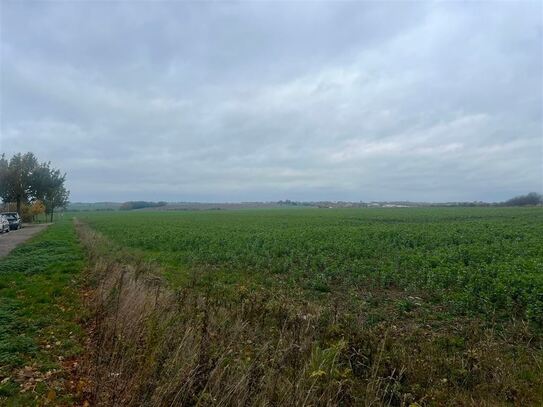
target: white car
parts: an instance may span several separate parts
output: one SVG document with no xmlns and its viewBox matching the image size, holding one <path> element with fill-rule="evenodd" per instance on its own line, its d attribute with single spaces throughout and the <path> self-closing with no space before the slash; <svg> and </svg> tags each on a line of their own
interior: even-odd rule
<svg viewBox="0 0 543 407">
<path fill-rule="evenodd" d="M 10 231 L 10 227 L 8 219 L 4 215 L 0 215 L 0 233 L 6 233 Z"/>
</svg>

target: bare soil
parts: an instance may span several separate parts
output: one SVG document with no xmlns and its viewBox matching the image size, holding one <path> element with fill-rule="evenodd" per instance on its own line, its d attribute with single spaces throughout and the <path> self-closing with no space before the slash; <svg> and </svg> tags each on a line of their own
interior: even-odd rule
<svg viewBox="0 0 543 407">
<path fill-rule="evenodd" d="M 5 256 L 11 252 L 15 247 L 24 242 L 46 228 L 50 224 L 24 224 L 22 229 L 16 230 L 12 230 L 8 233 L 0 234 L 0 258 Z"/>
</svg>

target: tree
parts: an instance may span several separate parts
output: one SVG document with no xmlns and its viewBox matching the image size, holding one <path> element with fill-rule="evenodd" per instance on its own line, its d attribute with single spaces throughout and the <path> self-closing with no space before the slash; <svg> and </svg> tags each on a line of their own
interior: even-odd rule
<svg viewBox="0 0 543 407">
<path fill-rule="evenodd" d="M 21 207 L 22 203 L 27 202 L 30 195 L 30 185 L 33 171 L 38 165 L 37 158 L 31 152 L 24 154 L 19 153 L 10 158 L 9 163 L 3 154 L 0 160 L 0 195 L 4 202 L 11 202 L 15 201 L 17 205 L 17 212 L 21 213 Z"/>
<path fill-rule="evenodd" d="M 17 202 L 17 212 L 21 213 L 23 203 L 40 201 L 45 207 L 46 216 L 50 213 L 52 222 L 55 208 L 64 207 L 68 204 L 69 191 L 65 187 L 66 174 L 61 173 L 60 170 L 52 168 L 50 162 L 46 162 L 39 164 L 37 158 L 31 153 L 22 154 L 20 153 L 15 155 L 8 161 L 4 154 L 0 158 L 0 196 L 4 202 Z"/>
<path fill-rule="evenodd" d="M 36 167 L 30 180 L 30 193 L 34 200 L 39 200 L 45 203 L 45 198 L 48 192 L 51 187 L 51 175 L 52 171 L 50 162 L 45 162 Z"/>
<path fill-rule="evenodd" d="M 3 153 L 0 157 L 0 196 L 4 202 L 9 202 L 9 194 L 10 196 L 9 189 L 9 162 Z"/>
<path fill-rule="evenodd" d="M 162 201 L 157 202 L 137 201 L 127 201 L 129 202 L 125 202 L 120 206 L 119 210 L 130 210 L 137 209 L 150 208 L 166 206 L 167 204 L 166 202 Z"/>
<path fill-rule="evenodd" d="M 51 218 L 51 223 L 53 220 L 54 208 L 64 208 L 68 205 L 69 201 L 69 191 L 65 188 L 63 184 L 65 179 L 65 173 L 62 177 L 62 184 L 51 190 L 50 194 L 46 196 L 47 201 L 46 209 L 48 207 Z"/>
<path fill-rule="evenodd" d="M 538 205 L 543 203 L 543 196 L 535 192 L 531 192 L 526 195 L 517 196 L 505 202 L 505 206 L 521 206 L 534 205 Z"/>
<path fill-rule="evenodd" d="M 51 168 L 50 162 L 46 162 L 38 166 L 32 174 L 30 190 L 34 198 L 43 202 L 45 206 L 45 213 L 51 215 L 51 221 L 53 221 L 54 209 L 60 207 L 64 207 L 68 204 L 69 192 L 64 186 L 66 175 L 61 173 L 60 170 Z"/>
<path fill-rule="evenodd" d="M 30 206 L 30 213 L 32 217 L 32 220 L 36 220 L 34 219 L 41 214 L 45 214 L 45 206 L 42 201 L 38 200 L 34 200 Z"/>
</svg>

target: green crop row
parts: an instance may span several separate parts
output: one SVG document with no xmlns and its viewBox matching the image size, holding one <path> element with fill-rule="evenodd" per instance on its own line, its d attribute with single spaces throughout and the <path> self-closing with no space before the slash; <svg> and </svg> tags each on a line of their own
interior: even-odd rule
<svg viewBox="0 0 543 407">
<path fill-rule="evenodd" d="M 370 284 L 418 291 L 422 290 L 442 296 L 458 312 L 497 316 L 526 318 L 537 325 L 543 325 L 543 210 L 539 208 L 399 208 L 395 209 L 292 209 L 225 211 L 103 213 L 77 214 L 93 227 L 120 245 L 139 250 L 146 256 L 162 263 L 180 275 L 194 268 L 203 269 L 234 282 L 244 276 L 268 283 L 279 276 L 282 281 L 301 285 L 310 291 L 327 292 L 343 285 Z"/>
</svg>

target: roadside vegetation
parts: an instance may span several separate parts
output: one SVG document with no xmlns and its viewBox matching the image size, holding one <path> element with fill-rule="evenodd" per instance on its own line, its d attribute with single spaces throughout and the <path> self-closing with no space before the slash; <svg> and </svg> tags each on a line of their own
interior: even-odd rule
<svg viewBox="0 0 543 407">
<path fill-rule="evenodd" d="M 447 209 L 329 210 L 310 209 L 164 213 L 82 213 L 78 229 L 89 256 L 94 293 L 89 303 L 94 317 L 91 338 L 94 345 L 89 364 L 94 402 L 99 405 L 266 405 L 412 405 L 539 405 L 543 399 L 543 372 L 542 327 L 543 319 L 542 240 L 543 212 L 540 208 L 459 208 Z"/>
<path fill-rule="evenodd" d="M 18 153 L 8 159 L 5 154 L 0 154 L 0 196 L 3 202 L 4 210 L 18 212 L 25 222 L 35 221 L 39 214 L 45 214 L 45 220 L 53 221 L 55 209 L 64 208 L 68 204 L 69 192 L 65 187 L 66 174 L 61 173 L 61 171 L 52 167 L 50 162 L 40 162 L 33 153 L 29 152 L 24 154 Z"/>
<path fill-rule="evenodd" d="M 84 334 L 79 321 L 84 313 L 80 296 L 81 272 L 84 266 L 84 256 L 71 223 L 64 221 L 50 227 L 29 241 L 13 250 L 7 257 L 0 259 L 0 405 L 13 406 L 52 405 L 73 405 L 75 395 L 84 388 L 77 380 L 77 375 Z"/>
</svg>

